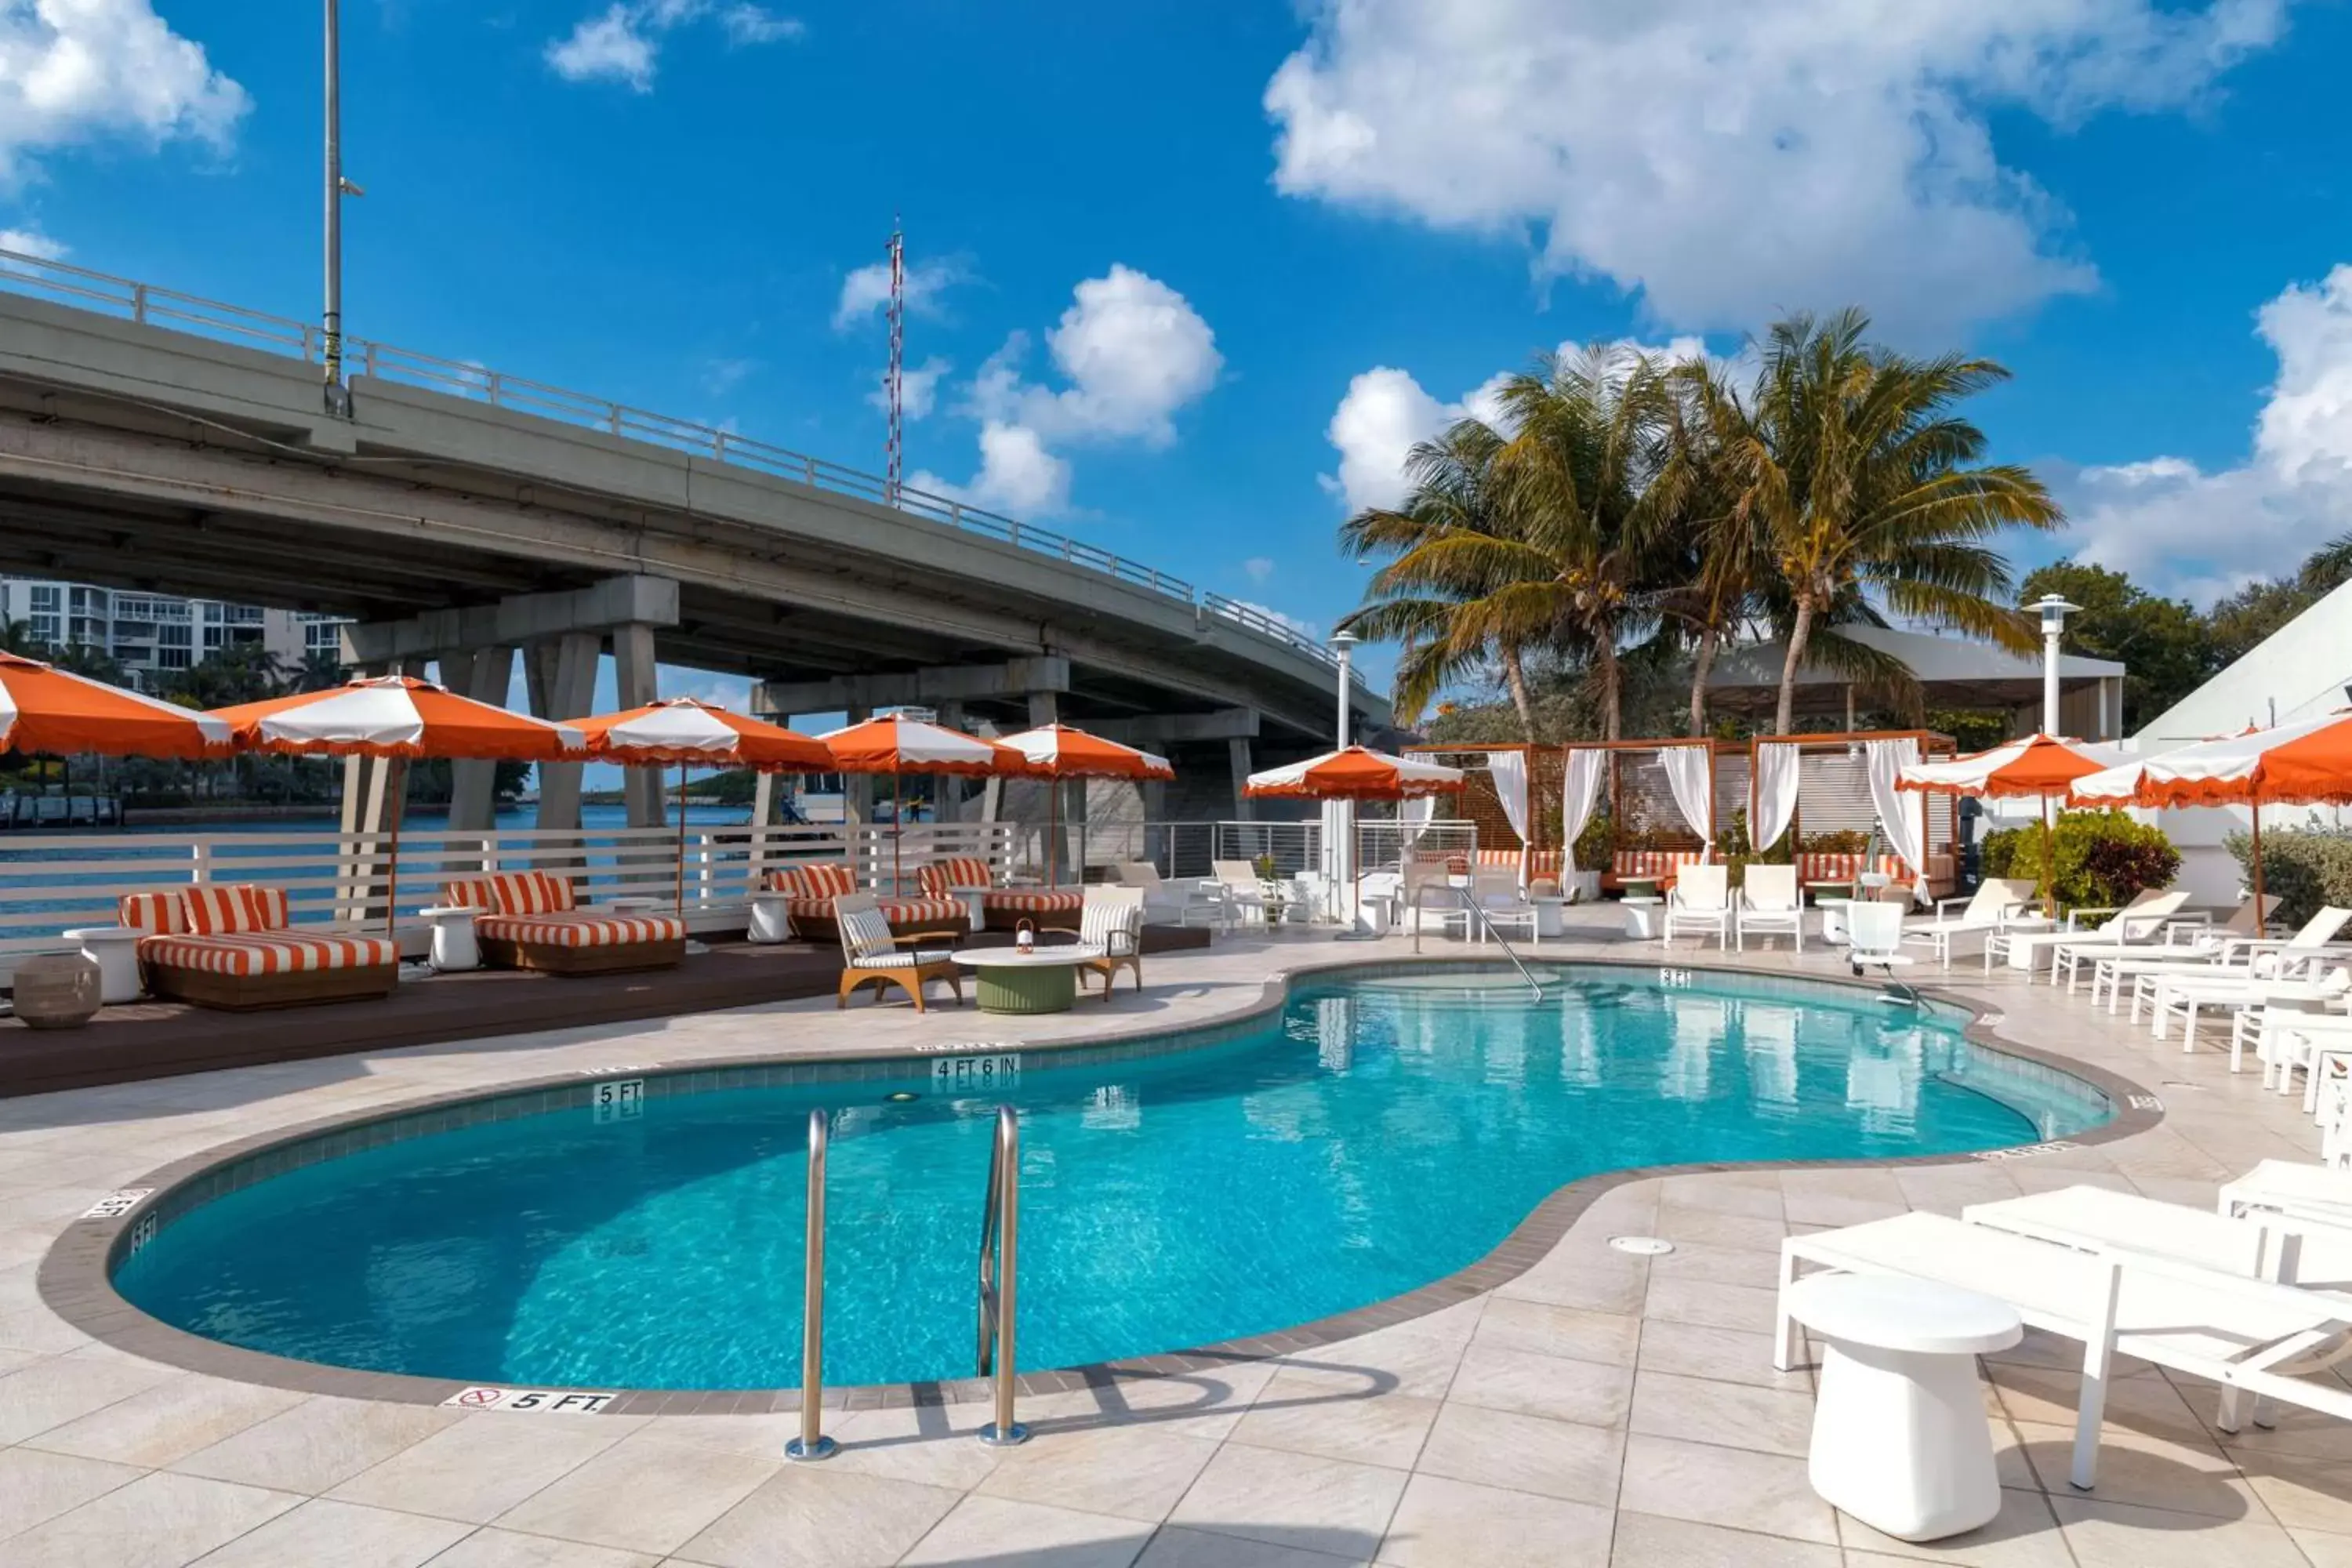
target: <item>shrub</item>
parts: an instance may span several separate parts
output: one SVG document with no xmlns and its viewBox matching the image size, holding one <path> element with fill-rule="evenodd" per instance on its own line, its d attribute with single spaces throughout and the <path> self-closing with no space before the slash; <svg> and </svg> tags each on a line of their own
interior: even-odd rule
<svg viewBox="0 0 2352 1568">
<path fill-rule="evenodd" d="M 1870 838 L 1869 833 L 1855 829 L 1841 829 L 1803 835 L 1800 837 L 1799 851 L 1809 854 L 1860 854 L 1867 849 Z"/>
<path fill-rule="evenodd" d="M 2267 832 L 2263 839 L 2264 893 L 2281 900 L 2272 920 L 2289 926 L 2301 926 L 2324 905 L 2352 906 L 2352 829 L 2321 827 L 2315 817 L 2309 826 Z M 2245 832 L 2231 832 L 2225 838 L 2226 847 L 2238 860 L 2251 888 L 2250 837 Z"/>
<path fill-rule="evenodd" d="M 2146 889 L 2167 887 L 2178 873 L 2180 856 L 2161 830 L 2137 822 L 2123 811 L 2063 812 L 2054 826 L 2053 850 L 2057 898 L 2062 909 L 2120 906 Z M 2036 825 L 1990 833 L 1982 844 L 1982 875 L 2039 879 L 2042 870 L 2041 830 Z"/>
<path fill-rule="evenodd" d="M 1612 851 L 1615 846 L 1614 826 L 1605 809 L 1597 810 L 1578 836 L 1573 846 L 1575 864 L 1580 869 L 1606 871 L 1612 862 Z"/>
</svg>

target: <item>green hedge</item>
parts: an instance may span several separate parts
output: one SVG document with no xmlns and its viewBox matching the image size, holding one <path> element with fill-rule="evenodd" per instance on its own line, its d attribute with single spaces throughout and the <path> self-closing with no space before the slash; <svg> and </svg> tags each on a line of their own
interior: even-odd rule
<svg viewBox="0 0 2352 1568">
<path fill-rule="evenodd" d="M 2308 921 L 2322 905 L 2352 906 L 2352 829 L 2319 827 L 2315 824 L 2310 827 L 2266 831 L 2263 842 L 2265 894 L 2281 900 L 2271 918 L 2274 925 L 2299 926 Z M 2238 861 L 2251 889 L 2250 837 L 2242 831 L 2229 834 L 2224 843 Z"/>
<path fill-rule="evenodd" d="M 2161 830 L 2137 822 L 2123 811 L 2066 812 L 2060 815 L 2053 831 L 2053 857 L 2058 901 L 2062 909 L 2120 906 L 2146 889 L 2168 887 L 2179 871 L 2179 855 Z M 2041 830 L 2037 825 L 1992 832 L 1982 842 L 1982 871 L 1984 876 L 2039 879 L 2042 872 Z"/>
</svg>

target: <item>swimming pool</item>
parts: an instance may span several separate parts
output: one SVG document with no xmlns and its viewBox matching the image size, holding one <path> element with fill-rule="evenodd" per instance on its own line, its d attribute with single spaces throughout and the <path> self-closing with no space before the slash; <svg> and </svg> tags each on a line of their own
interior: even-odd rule
<svg viewBox="0 0 2352 1568">
<path fill-rule="evenodd" d="M 1967 1042 L 1955 1017 L 1884 1005 L 1868 992 L 1799 981 L 1558 966 L 1546 996 L 1460 968 L 1300 984 L 1277 1013 L 1188 1049 L 1026 1055 L 1006 1088 L 973 1094 L 923 1060 L 870 1068 L 856 1080 L 656 1095 L 623 1118 L 575 1107 L 436 1131 L 263 1177 L 178 1214 L 119 1266 L 114 1283 L 128 1300 L 167 1323 L 239 1346 L 334 1365 L 491 1383 L 604 1388 L 761 1388 L 798 1382 L 807 1109 L 831 1110 L 827 1380 L 850 1384 L 965 1377 L 972 1372 L 974 1250 L 995 1106 L 1013 1103 L 1023 1122 L 1021 1362 L 1040 1369 L 1167 1352 L 1291 1327 L 1404 1292 L 1477 1261 L 1554 1190 L 1581 1175 L 1657 1163 L 1955 1154 L 2065 1136 L 2108 1119 L 2107 1100 L 2084 1083 Z"/>
</svg>

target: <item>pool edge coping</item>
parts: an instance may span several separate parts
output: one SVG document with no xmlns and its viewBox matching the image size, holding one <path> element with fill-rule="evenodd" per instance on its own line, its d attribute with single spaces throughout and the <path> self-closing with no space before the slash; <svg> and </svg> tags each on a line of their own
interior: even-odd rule
<svg viewBox="0 0 2352 1568">
<path fill-rule="evenodd" d="M 40 1258 L 35 1280 L 41 1301 L 73 1327 L 120 1352 L 205 1375 L 304 1394 L 440 1407 L 477 1383 L 362 1370 L 274 1355 L 197 1335 L 149 1316 L 115 1290 L 111 1274 L 135 1227 L 176 1192 L 219 1167 L 350 1129 L 467 1104 L 562 1089 L 583 1089 L 634 1070 L 649 1077 L 769 1067 L 918 1062 L 953 1053 L 902 1049 L 881 1052 L 847 1050 L 667 1061 L 640 1068 L 576 1069 L 319 1117 L 222 1143 L 158 1166 L 131 1184 L 148 1193 L 117 1215 L 75 1217 Z M 2115 1111 L 2108 1122 L 2056 1142 L 1959 1153 L 1832 1160 L 1706 1162 L 1632 1167 L 1580 1177 L 1549 1193 L 1486 1254 L 1461 1268 L 1400 1294 L 1276 1331 L 1124 1360 L 1017 1374 L 1023 1396 L 1068 1393 L 1139 1378 L 1189 1376 L 1307 1351 L 1412 1321 L 1497 1289 L 1534 1268 L 1604 1195 L 1622 1185 L 1675 1176 L 1790 1170 L 1895 1170 L 1970 1165 L 2109 1143 L 2149 1131 L 2164 1120 L 2161 1097 L 2122 1074 L 2008 1037 L 2006 1008 L 1966 991 L 1916 986 L 1920 998 L 1967 1012 L 1959 1034 L 1976 1046 L 2073 1077 L 2105 1097 Z M 1279 1011 L 1300 983 L 1362 969 L 1494 967 L 1486 955 L 1303 958 L 1273 969 L 1254 998 L 1176 1029 L 1160 1024 L 1009 1046 L 1025 1056 L 1113 1047 L 1160 1037 L 1210 1033 Z M 610 1394 L 595 1413 L 640 1416 L 790 1413 L 802 1408 L 796 1386 L 742 1390 L 553 1389 Z M 941 1405 L 989 1399 L 990 1381 L 977 1378 L 826 1387 L 823 1407 L 842 1411 Z M 1874 994 L 1883 989 L 1870 983 L 1691 961 L 1669 968 L 1747 980 L 1768 978 Z M 1608 969 L 1654 971 L 1654 963 L 1580 956 L 1549 962 Z"/>
</svg>

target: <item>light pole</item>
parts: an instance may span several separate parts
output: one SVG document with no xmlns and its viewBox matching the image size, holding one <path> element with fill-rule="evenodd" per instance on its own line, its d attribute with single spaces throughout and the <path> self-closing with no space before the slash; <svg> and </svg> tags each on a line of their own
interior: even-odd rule
<svg viewBox="0 0 2352 1568">
<path fill-rule="evenodd" d="M 2060 673 L 2061 644 L 2066 615 L 2081 609 L 2055 594 L 2046 595 L 2031 607 L 2039 610 L 2044 647 L 2042 733 L 2055 737 L 2061 732 L 2060 710 Z"/>
<path fill-rule="evenodd" d="M 1351 715 L 1350 689 L 1352 648 L 1361 640 L 1356 634 L 1341 629 L 1328 639 L 1336 654 L 1338 664 L 1338 700 L 1337 745 L 1344 750 L 1350 742 Z"/>
<path fill-rule="evenodd" d="M 1354 803 L 1334 801 L 1325 813 L 1324 832 L 1332 844 L 1328 857 L 1334 915 L 1340 913 L 1340 887 L 1352 886 L 1355 838 Z M 1338 748 L 1344 750 L 1349 745 L 1351 724 L 1351 653 L 1361 638 L 1344 629 L 1335 633 L 1329 640 L 1337 657 L 1338 695 L 1336 734 Z"/>
<path fill-rule="evenodd" d="M 341 174 L 340 121 L 339 0 L 323 0 L 324 292 L 321 325 L 321 345 L 325 404 L 331 414 L 348 417 L 351 399 L 342 376 L 341 242 L 341 201 L 343 195 L 364 195 L 363 190 Z"/>
</svg>

